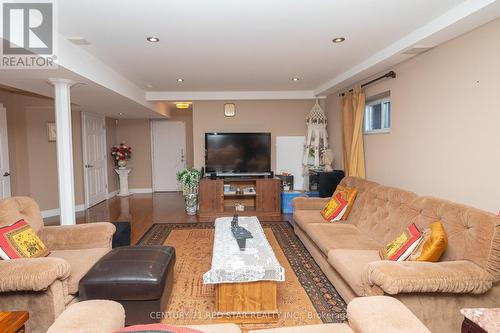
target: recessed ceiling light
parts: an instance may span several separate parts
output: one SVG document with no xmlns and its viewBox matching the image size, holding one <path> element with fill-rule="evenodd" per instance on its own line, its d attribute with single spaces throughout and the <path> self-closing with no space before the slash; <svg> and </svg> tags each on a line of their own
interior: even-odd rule
<svg viewBox="0 0 500 333">
<path fill-rule="evenodd" d="M 176 102 L 175 104 L 177 109 L 189 109 L 192 103 L 193 102 Z"/>
<path fill-rule="evenodd" d="M 119 112 L 118 114 L 119 116 L 123 116 L 125 114 L 123 112 Z"/>
<path fill-rule="evenodd" d="M 185 81 L 184 80 L 183 78 L 182 78 L 177 78 L 176 81 L 180 83 Z"/>
<path fill-rule="evenodd" d="M 345 41 L 345 38 L 343 37 L 337 37 L 333 39 L 332 42 L 335 43 L 340 43 Z"/>
<path fill-rule="evenodd" d="M 298 77 L 294 77 L 290 79 L 293 81 L 296 82 L 300 80 Z"/>
<path fill-rule="evenodd" d="M 147 39 L 146 37 L 147 41 L 152 42 L 159 42 L 159 38 L 157 37 L 147 37 Z"/>
</svg>

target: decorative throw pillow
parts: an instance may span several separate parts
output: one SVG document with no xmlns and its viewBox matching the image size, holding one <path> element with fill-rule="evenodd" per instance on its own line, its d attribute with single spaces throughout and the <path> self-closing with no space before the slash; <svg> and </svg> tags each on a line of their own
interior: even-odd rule
<svg viewBox="0 0 500 333">
<path fill-rule="evenodd" d="M 403 261 L 408 258 L 418 245 L 422 238 L 422 233 L 418 229 L 414 223 L 413 223 L 399 236 L 390 243 L 380 250 L 380 257 L 385 260 L 399 261 Z"/>
<path fill-rule="evenodd" d="M 353 203 L 357 194 L 357 190 L 354 188 L 347 188 L 343 186 L 337 186 L 336 190 L 333 194 L 331 200 L 326 204 L 321 213 L 324 218 L 330 222 L 336 221 L 345 220 L 351 209 Z"/>
<path fill-rule="evenodd" d="M 50 252 L 25 220 L 21 220 L 11 225 L 0 228 L 0 246 L 1 250 L 0 255 L 4 260 L 23 258 L 40 257 L 47 256 Z"/>
<path fill-rule="evenodd" d="M 343 191 L 347 193 L 347 199 L 348 203 L 347 208 L 342 217 L 341 216 L 341 220 L 346 220 L 351 210 L 355 200 L 358 192 L 356 188 L 348 188 L 338 184 L 337 189 L 339 191 Z"/>
<path fill-rule="evenodd" d="M 177 327 L 169 325 L 159 324 L 148 324 L 146 325 L 136 325 L 127 327 L 113 333 L 124 333 L 128 332 L 141 333 L 205 333 L 198 330 L 182 327 Z"/>
<path fill-rule="evenodd" d="M 441 221 L 437 221 L 430 224 L 428 228 L 424 231 L 422 240 L 412 253 L 407 260 L 414 261 L 420 261 L 437 262 L 447 248 L 448 241 L 446 232 L 443 225 Z"/>
<path fill-rule="evenodd" d="M 325 206 L 321 212 L 322 216 L 329 222 L 338 221 L 341 219 L 346 210 L 348 205 L 347 198 L 344 192 L 336 192 L 332 196 L 332 197 L 329 201 Z"/>
</svg>

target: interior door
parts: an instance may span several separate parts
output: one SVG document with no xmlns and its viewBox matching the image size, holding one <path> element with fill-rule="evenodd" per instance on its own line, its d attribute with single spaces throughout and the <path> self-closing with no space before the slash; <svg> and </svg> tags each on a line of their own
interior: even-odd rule
<svg viewBox="0 0 500 333">
<path fill-rule="evenodd" d="M 8 142 L 7 127 L 6 110 L 1 103 L 0 106 L 0 199 L 10 197 L 11 193 L 10 178 L 9 159 Z"/>
<path fill-rule="evenodd" d="M 106 133 L 105 116 L 88 113 L 82 113 L 83 133 L 83 151 L 85 191 L 86 207 L 90 207 L 107 199 L 108 186 L 107 175 L 107 158 Z"/>
<path fill-rule="evenodd" d="M 153 191 L 178 191 L 179 188 L 177 184 L 176 173 L 180 171 L 186 167 L 186 131 L 184 122 L 170 121 L 152 121 L 152 143 Z"/>
</svg>

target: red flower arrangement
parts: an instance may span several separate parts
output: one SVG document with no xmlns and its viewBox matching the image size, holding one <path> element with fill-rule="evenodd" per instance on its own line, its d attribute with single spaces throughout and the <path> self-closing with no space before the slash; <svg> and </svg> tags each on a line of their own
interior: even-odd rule
<svg viewBox="0 0 500 333">
<path fill-rule="evenodd" d="M 121 143 L 120 145 L 116 145 L 112 147 L 111 151 L 111 155 L 115 163 L 117 166 L 119 161 L 125 161 L 130 159 L 131 157 L 132 152 L 131 151 L 131 147 L 130 147 L 124 144 L 126 143 Z"/>
</svg>

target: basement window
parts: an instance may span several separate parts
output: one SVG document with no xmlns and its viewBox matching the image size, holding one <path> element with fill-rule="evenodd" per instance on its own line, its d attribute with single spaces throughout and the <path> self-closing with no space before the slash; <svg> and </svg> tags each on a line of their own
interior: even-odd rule
<svg viewBox="0 0 500 333">
<path fill-rule="evenodd" d="M 364 134 L 390 133 L 391 111 L 391 102 L 390 97 L 374 100 L 366 103 L 365 111 L 364 124 Z"/>
</svg>

